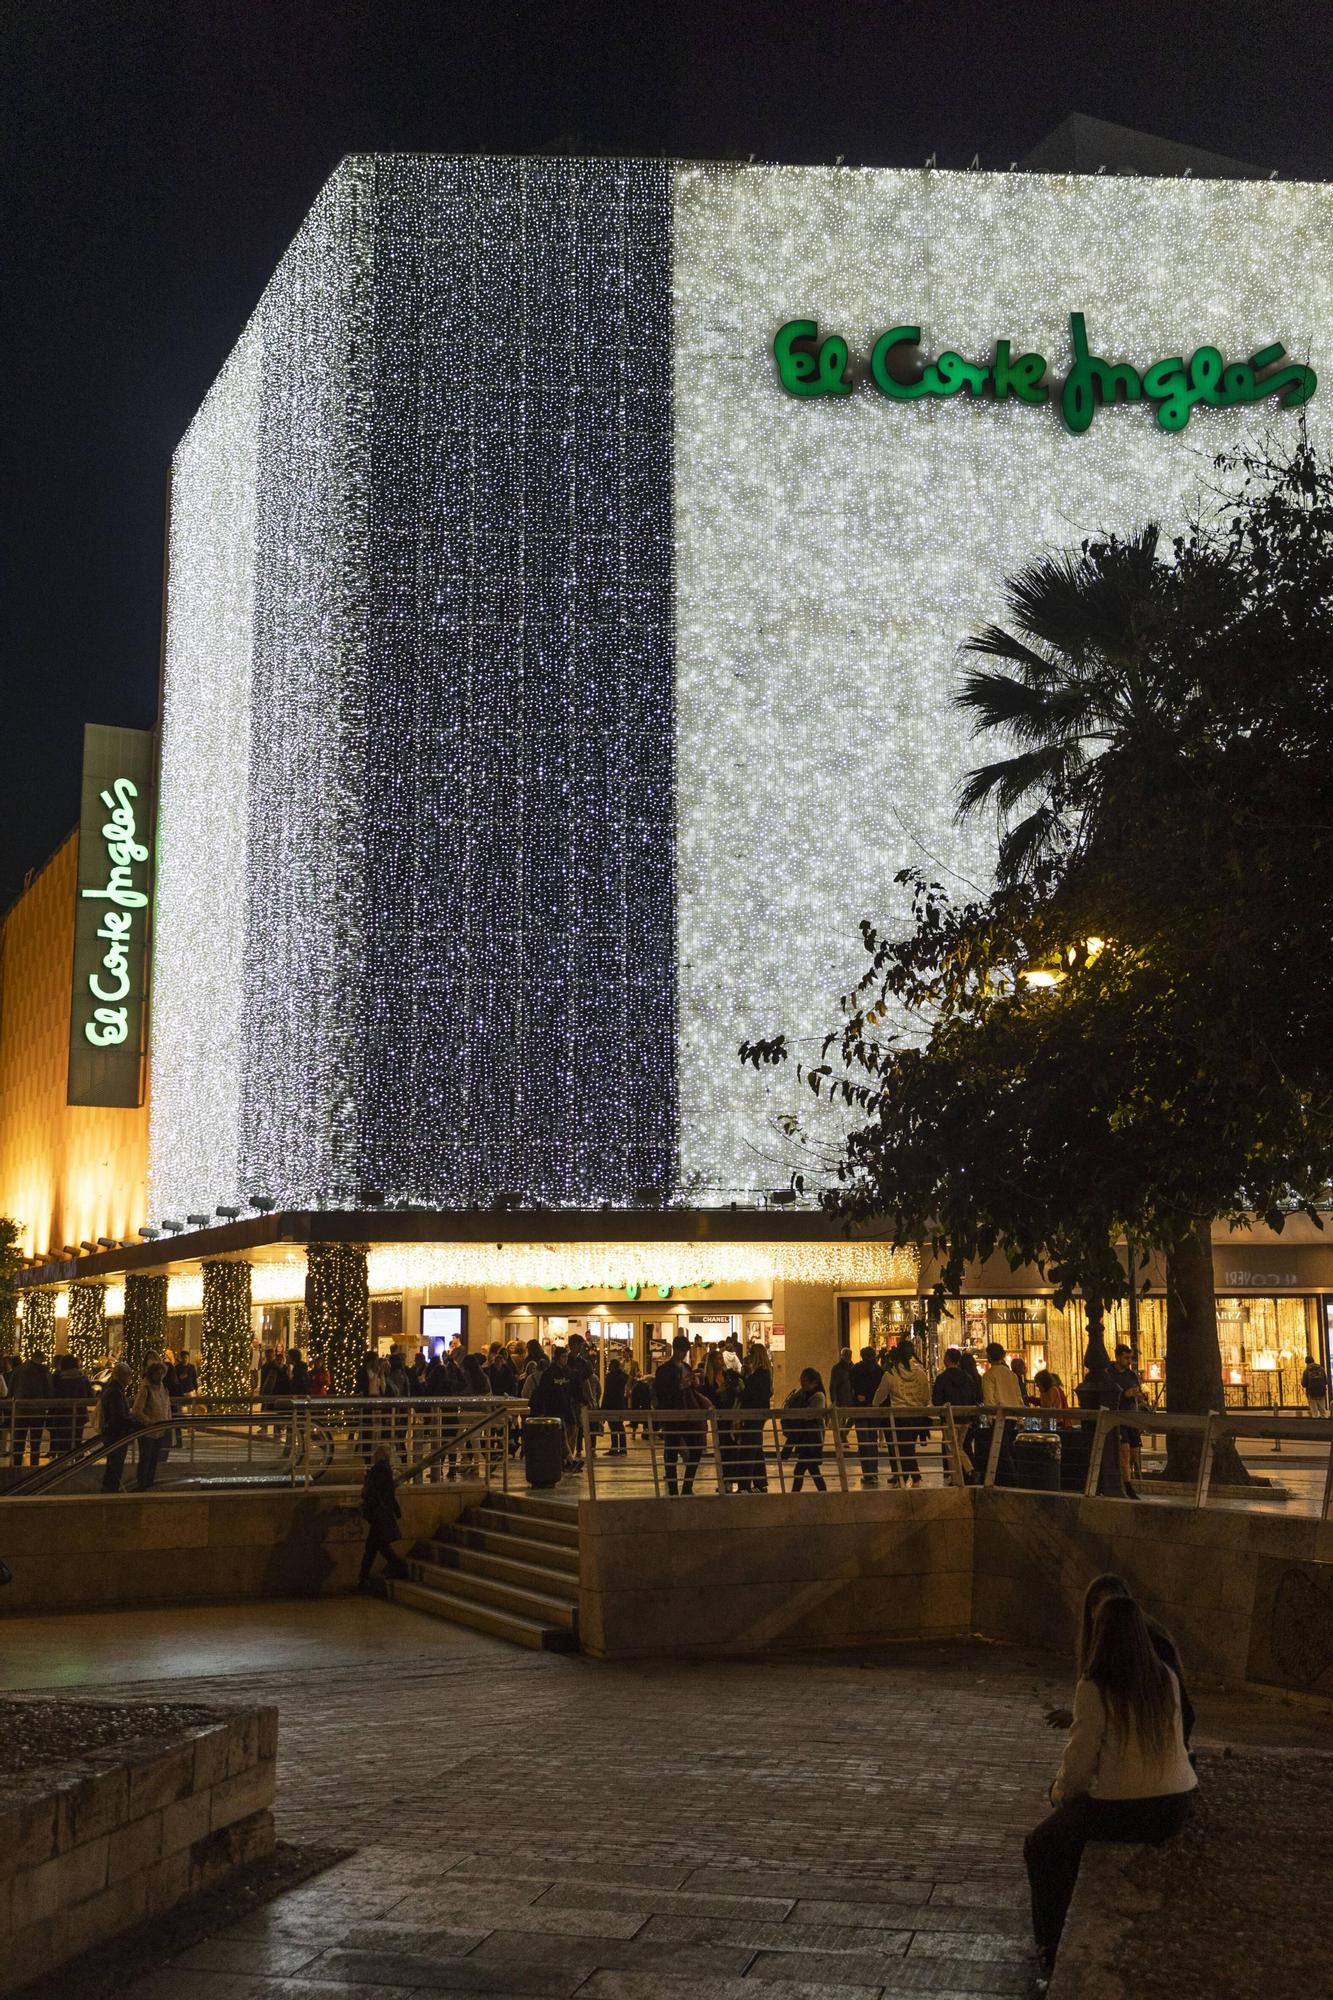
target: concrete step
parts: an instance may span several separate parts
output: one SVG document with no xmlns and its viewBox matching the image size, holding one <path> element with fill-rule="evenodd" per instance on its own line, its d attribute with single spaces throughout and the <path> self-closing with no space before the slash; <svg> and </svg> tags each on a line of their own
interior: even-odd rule
<svg viewBox="0 0 1333 2000">
<path fill-rule="evenodd" d="M 410 1554 L 417 1560 L 493 1578 L 499 1581 L 576 1601 L 579 1587 L 577 1576 L 565 1569 L 557 1569 L 545 1564 L 529 1563 L 465 1547 L 441 1538 L 417 1542 Z"/>
<path fill-rule="evenodd" d="M 519 1586 L 470 1571 L 410 1557 L 414 1580 L 435 1591 L 462 1597 L 531 1619 L 537 1623 L 574 1629 L 577 1610 L 574 1602 L 547 1592 Z"/>
<path fill-rule="evenodd" d="M 486 1508 L 515 1514 L 533 1520 L 543 1520 L 577 1532 L 578 1524 L 578 1508 L 576 1499 L 566 1501 L 545 1497 L 536 1497 L 521 1493 L 491 1493 L 486 1496 Z"/>
<path fill-rule="evenodd" d="M 577 1651 L 577 1639 L 571 1630 L 563 1626 L 552 1626 L 447 1591 L 434 1589 L 415 1581 L 392 1579 L 386 1583 L 387 1596 L 394 1602 L 534 1650 Z"/>
<path fill-rule="evenodd" d="M 489 1498 L 484 1503 L 465 1509 L 462 1518 L 466 1525 L 482 1527 L 496 1533 L 518 1535 L 530 1540 L 577 1552 L 579 1545 L 578 1519 L 564 1521 L 547 1519 L 538 1515 L 496 1503 Z"/>
<path fill-rule="evenodd" d="M 577 1544 L 554 1543 L 519 1535 L 517 1528 L 501 1529 L 466 1518 L 449 1529 L 447 1538 L 461 1546 L 480 1549 L 497 1556 L 507 1556 L 541 1567 L 551 1567 L 578 1576 L 579 1554 Z M 481 1510 L 468 1510 L 469 1514 L 480 1516 Z"/>
</svg>

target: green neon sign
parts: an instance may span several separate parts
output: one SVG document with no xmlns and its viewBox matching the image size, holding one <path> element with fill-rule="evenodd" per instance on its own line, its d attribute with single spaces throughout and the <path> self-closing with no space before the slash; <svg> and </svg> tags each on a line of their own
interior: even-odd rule
<svg viewBox="0 0 1333 2000">
<path fill-rule="evenodd" d="M 1245 361 L 1227 363 L 1216 346 L 1199 346 L 1188 359 L 1176 355 L 1154 362 L 1141 373 L 1130 364 L 1109 362 L 1090 351 L 1083 313 L 1070 313 L 1071 363 L 1062 381 L 1049 383 L 1047 358 L 1035 351 L 1013 355 L 1009 340 L 996 340 L 989 363 L 971 362 L 950 349 L 912 371 L 922 329 L 906 323 L 888 328 L 875 343 L 869 359 L 869 379 L 889 401 L 906 402 L 959 395 L 1042 406 L 1057 392 L 1064 423 L 1074 435 L 1088 430 L 1100 404 L 1148 401 L 1158 426 L 1172 432 L 1183 430 L 1196 406 L 1226 408 L 1276 397 L 1280 408 L 1294 409 L 1311 400 L 1318 383 L 1314 369 L 1296 362 L 1279 367 L 1287 352 L 1281 343 L 1269 343 Z M 781 386 L 795 398 L 851 395 L 854 388 L 847 341 L 835 333 L 820 339 L 817 320 L 796 319 L 786 322 L 774 337 L 773 350 Z"/>
</svg>

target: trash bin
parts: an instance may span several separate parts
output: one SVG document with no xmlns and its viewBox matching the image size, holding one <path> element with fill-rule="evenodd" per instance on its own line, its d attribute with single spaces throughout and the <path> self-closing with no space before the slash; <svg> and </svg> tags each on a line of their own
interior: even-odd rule
<svg viewBox="0 0 1333 2000">
<path fill-rule="evenodd" d="M 1031 1490 L 1061 1491 L 1062 1450 L 1060 1437 L 1050 1433 L 1020 1432 L 1013 1441 L 1013 1454 L 1017 1475 L 1016 1483 L 1019 1487 Z"/>
<path fill-rule="evenodd" d="M 562 1476 L 564 1461 L 564 1426 L 557 1417 L 527 1417 L 523 1426 L 523 1446 L 526 1477 L 529 1488 L 543 1488 L 555 1486 Z"/>
</svg>

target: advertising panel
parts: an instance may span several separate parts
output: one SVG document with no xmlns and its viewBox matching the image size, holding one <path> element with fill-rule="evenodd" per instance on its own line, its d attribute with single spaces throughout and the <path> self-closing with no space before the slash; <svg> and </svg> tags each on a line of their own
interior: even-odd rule
<svg viewBox="0 0 1333 2000">
<path fill-rule="evenodd" d="M 152 732 L 90 724 L 85 726 L 75 925 L 67 1100 L 72 1105 L 135 1107 L 142 1101 L 147 957 L 151 897 L 154 752 Z"/>
</svg>

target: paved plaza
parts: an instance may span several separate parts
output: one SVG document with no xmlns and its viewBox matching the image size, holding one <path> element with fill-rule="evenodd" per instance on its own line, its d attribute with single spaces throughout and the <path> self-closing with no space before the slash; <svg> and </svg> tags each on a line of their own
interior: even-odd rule
<svg viewBox="0 0 1333 2000">
<path fill-rule="evenodd" d="M 351 1855 L 133 1986 L 134 2000 L 391 2000 L 446 1991 L 604 2000 L 747 2000 L 764 1981 L 762 2000 L 893 2000 L 900 1995 L 1021 1996 L 1030 1974 L 1021 1835 L 1040 1814 L 1063 1734 L 1050 1718 L 1071 1696 L 1059 1663 L 989 1646 L 911 1647 L 852 1657 L 756 1663 L 610 1665 L 520 1651 L 373 1600 L 143 1612 L 7 1621 L 1 1677 L 7 1687 L 280 1704 L 278 1831 L 286 1841 L 354 1849 Z M 1202 1699 L 1200 1741 L 1298 1748 L 1329 1744 L 1328 1721 L 1278 1704 Z"/>
</svg>

